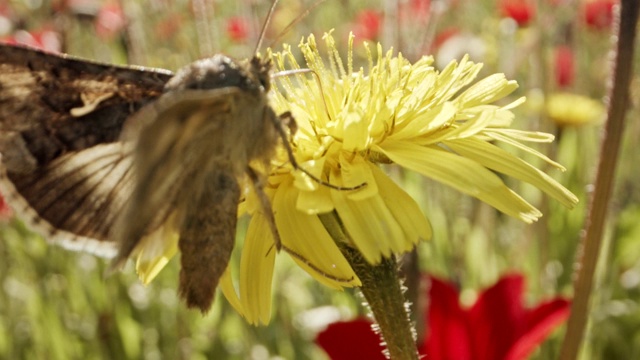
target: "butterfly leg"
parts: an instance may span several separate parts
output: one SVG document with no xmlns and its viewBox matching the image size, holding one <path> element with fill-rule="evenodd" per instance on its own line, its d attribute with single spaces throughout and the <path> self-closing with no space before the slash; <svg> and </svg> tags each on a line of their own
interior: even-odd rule
<svg viewBox="0 0 640 360">
<path fill-rule="evenodd" d="M 366 186 L 366 182 L 352 187 L 336 186 L 320 179 L 303 168 L 299 164 L 295 158 L 293 151 L 289 142 L 289 138 L 285 129 L 285 125 L 290 128 L 290 133 L 293 135 L 297 129 L 296 123 L 291 113 L 288 111 L 283 113 L 273 120 L 277 131 L 282 140 L 283 145 L 286 149 L 289 160 L 293 168 L 302 172 L 318 183 L 333 189 L 342 191 L 355 190 Z"/>
<path fill-rule="evenodd" d="M 271 202 L 264 191 L 264 178 L 257 173 L 256 170 L 248 166 L 246 172 L 252 182 L 254 190 L 258 198 L 263 215 L 269 224 L 272 234 L 275 248 L 279 252 L 282 247 L 281 239 L 275 222 L 275 218 L 273 212 Z"/>
</svg>

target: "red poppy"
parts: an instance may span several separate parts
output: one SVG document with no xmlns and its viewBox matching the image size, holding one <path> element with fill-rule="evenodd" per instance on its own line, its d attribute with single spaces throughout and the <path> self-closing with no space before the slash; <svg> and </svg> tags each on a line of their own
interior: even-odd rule
<svg viewBox="0 0 640 360">
<path fill-rule="evenodd" d="M 611 27 L 613 20 L 613 7 L 619 2 L 616 0 L 595 0 L 593 1 L 589 1 L 584 4 L 584 19 L 587 25 L 592 28 L 598 30 L 608 29 Z"/>
<path fill-rule="evenodd" d="M 234 41 L 241 42 L 247 39 L 249 32 L 248 26 L 246 21 L 239 17 L 232 17 L 228 19 L 226 28 L 228 36 Z"/>
<path fill-rule="evenodd" d="M 98 12 L 96 17 L 95 24 L 96 32 L 98 36 L 104 39 L 109 39 L 116 35 L 124 29 L 126 25 L 126 21 L 125 16 L 119 4 L 115 3 L 102 6 Z"/>
<path fill-rule="evenodd" d="M 499 7 L 501 12 L 503 16 L 509 17 L 513 19 L 517 22 L 519 26 L 525 26 L 535 17 L 536 13 L 536 9 L 534 1 L 530 0 L 500 0 Z"/>
<path fill-rule="evenodd" d="M 61 43 L 59 34 L 55 31 L 44 28 L 42 29 L 28 32 L 24 30 L 18 30 L 10 36 L 2 40 L 4 43 L 26 45 L 51 52 L 60 52 L 62 44 Z"/>
<path fill-rule="evenodd" d="M 438 33 L 437 33 L 433 42 L 433 45 L 434 49 L 438 49 L 448 40 L 458 35 L 462 32 L 458 28 L 454 27 L 450 27 L 444 29 Z"/>
<path fill-rule="evenodd" d="M 382 18 L 379 12 L 372 10 L 364 10 L 358 14 L 356 21 L 356 26 L 354 30 L 354 33 L 357 39 L 366 40 L 373 40 L 377 39 L 380 33 L 382 22 Z"/>
<path fill-rule="evenodd" d="M 554 59 L 555 63 L 555 77 L 556 83 L 560 88 L 564 88 L 572 85 L 575 76 L 574 65 L 574 57 L 573 52 L 571 48 L 567 46 L 560 46 L 555 49 Z"/>
<path fill-rule="evenodd" d="M 522 275 L 513 274 L 503 277 L 500 281 L 480 294 L 475 304 L 470 308 L 462 308 L 459 302 L 459 293 L 455 286 L 433 277 L 429 293 L 430 305 L 426 315 L 429 330 L 420 344 L 419 352 L 431 360 L 514 360 L 525 359 L 546 337 L 549 333 L 563 322 L 569 316 L 570 304 L 566 299 L 556 298 L 542 303 L 531 309 L 522 307 L 524 280 Z M 380 338 L 372 331 L 368 320 L 359 319 L 352 321 L 333 324 L 317 336 L 316 341 L 329 355 L 332 359 L 349 359 L 353 358 L 386 359 L 381 352 Z"/>
<path fill-rule="evenodd" d="M 364 318 L 360 318 L 350 321 L 332 323 L 322 332 L 316 337 L 316 343 L 325 350 L 332 360 L 371 359 L 386 359 L 382 353 L 385 349 L 378 334 L 374 333 L 371 321 Z"/>
<path fill-rule="evenodd" d="M 428 15 L 431 8 L 431 0 L 412 0 L 409 2 L 411 11 L 413 16 L 417 18 L 423 17 Z"/>
<path fill-rule="evenodd" d="M 10 218 L 12 214 L 12 210 L 4 200 L 4 199 L 0 193 L 0 220 L 2 220 Z"/>
</svg>

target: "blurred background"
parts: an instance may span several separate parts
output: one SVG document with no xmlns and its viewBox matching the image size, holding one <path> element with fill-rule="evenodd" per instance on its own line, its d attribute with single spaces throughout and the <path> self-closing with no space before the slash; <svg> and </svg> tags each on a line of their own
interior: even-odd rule
<svg viewBox="0 0 640 360">
<path fill-rule="evenodd" d="M 554 133 L 556 142 L 535 147 L 568 168 L 562 174 L 533 157 L 520 154 L 574 192 L 582 202 L 571 211 L 548 199 L 533 187 L 506 179 L 506 183 L 545 213 L 537 224 L 528 225 L 502 215 L 489 206 L 422 177 L 391 167 L 386 169 L 417 200 L 432 223 L 434 239 L 421 243 L 413 257 L 417 265 L 407 271 L 434 274 L 458 285 L 463 303 L 472 304 L 480 290 L 493 284 L 503 273 L 522 272 L 527 280 L 526 304 L 532 304 L 556 296 L 572 296 L 571 282 L 579 237 L 593 180 L 605 107 L 614 0 L 327 0 L 283 35 L 285 26 L 312 5 L 311 1 L 281 0 L 270 24 L 264 45 L 279 49 L 284 41 L 294 46 L 311 32 L 319 36 L 332 28 L 342 50 L 350 31 L 361 41 L 381 42 L 384 50 L 391 47 L 413 62 L 424 55 L 434 55 L 437 68 L 468 53 L 472 60 L 485 63 L 481 77 L 501 71 L 521 86 L 505 103 L 526 95 L 528 102 L 516 109 L 514 128 Z M 211 312 L 203 317 L 199 312 L 186 310 L 176 296 L 179 263 L 175 258 L 147 288 L 137 280 L 132 264 L 120 273 L 105 278 L 106 260 L 52 246 L 28 230 L 0 201 L 0 359 L 162 359 L 325 359 L 326 355 L 312 340 L 329 322 L 351 319 L 366 312 L 356 291 L 335 292 L 315 282 L 286 256 L 279 256 L 273 288 L 274 310 L 270 326 L 254 327 L 247 324 L 222 297 L 218 297 Z M 220 52 L 239 58 L 251 57 L 271 1 L 161 0 L 0 0 L 0 41 L 24 44 L 108 63 L 144 65 L 174 70 L 196 59 Z M 638 106 L 640 91 L 637 69 L 632 83 L 632 105 L 625 133 L 605 244 L 598 270 L 590 325 L 582 359 L 628 359 L 640 357 L 640 165 Z M 532 359 L 556 359 L 564 329 L 557 330 L 536 352 Z M 366 67 L 363 48 L 357 48 L 355 62 Z M 238 247 L 243 243 L 243 218 L 238 233 Z"/>
</svg>

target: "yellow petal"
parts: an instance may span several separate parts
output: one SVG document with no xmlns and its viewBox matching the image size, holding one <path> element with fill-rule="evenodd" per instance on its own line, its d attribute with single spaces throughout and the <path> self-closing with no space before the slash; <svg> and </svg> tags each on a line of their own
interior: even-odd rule
<svg viewBox="0 0 640 360">
<path fill-rule="evenodd" d="M 227 300 L 238 313 L 245 317 L 244 312 L 241 301 L 236 292 L 231 274 L 229 265 L 220 279 L 218 286 Z"/>
<path fill-rule="evenodd" d="M 472 107 L 477 105 L 490 103 L 503 98 L 519 88 L 517 82 L 513 80 L 507 81 L 504 74 L 493 74 L 483 79 L 472 85 L 455 99 L 459 102 L 460 107 Z"/>
<path fill-rule="evenodd" d="M 562 171 L 566 170 L 562 165 L 554 161 L 544 154 L 519 142 L 511 137 L 512 132 L 505 132 L 497 129 L 490 131 L 485 131 L 484 133 L 494 140 L 497 140 L 515 147 L 536 156 L 551 165 Z M 543 135 L 536 136 L 532 134 L 531 138 L 543 138 Z"/>
<path fill-rule="evenodd" d="M 363 115 L 359 110 L 361 109 L 354 108 L 343 117 L 344 124 L 343 139 L 343 147 L 345 150 L 350 152 L 355 151 L 365 150 L 368 143 L 368 123 L 370 122 L 363 119 Z"/>
<path fill-rule="evenodd" d="M 377 145 L 375 148 L 386 155 L 391 160 L 402 166 L 415 171 L 469 195 L 474 196 L 508 215 L 518 218 L 528 223 L 535 221 L 542 215 L 540 211 L 527 202 L 507 187 L 497 175 L 474 161 L 449 152 L 438 147 L 424 147 L 411 143 L 386 141 L 383 147 Z"/>
<path fill-rule="evenodd" d="M 324 186 L 320 186 L 316 191 L 300 191 L 296 203 L 296 209 L 306 214 L 311 215 L 330 212 L 333 211 L 334 207 L 328 187 Z"/>
<path fill-rule="evenodd" d="M 341 178 L 342 186 L 347 187 L 356 187 L 365 184 L 367 185 L 356 190 L 343 192 L 350 199 L 356 201 L 362 200 L 377 195 L 378 191 L 378 188 L 368 163 L 361 155 L 354 155 L 353 159 L 348 160 L 342 152 L 339 156 L 340 160 Z"/>
<path fill-rule="evenodd" d="M 268 223 L 263 215 L 256 211 L 251 220 L 246 235 L 241 260 L 239 286 L 243 314 L 250 324 L 266 324 L 270 321 L 271 309 L 271 289 L 276 252 Z"/>
<path fill-rule="evenodd" d="M 403 121 L 402 126 L 398 126 L 397 130 L 388 138 L 396 140 L 408 139 L 426 135 L 434 132 L 453 122 L 458 110 L 458 108 L 451 102 L 445 102 L 430 109 L 423 114 L 417 115 L 412 114 L 410 121 Z"/>
<path fill-rule="evenodd" d="M 320 185 L 318 182 L 312 179 L 306 174 L 302 171 L 293 171 L 293 175 L 295 179 L 294 184 L 296 187 L 302 190 L 312 191 L 317 190 Z M 323 157 L 317 160 L 314 159 L 299 163 L 299 166 L 306 171 L 310 173 L 318 179 L 322 179 L 322 175 L 326 158 Z"/>
<path fill-rule="evenodd" d="M 136 271 L 141 282 L 146 285 L 151 282 L 178 251 L 178 244 L 179 234 L 175 231 L 174 223 L 176 215 L 172 214 L 163 226 L 159 227 L 156 231 L 143 238 L 137 248 Z"/>
<path fill-rule="evenodd" d="M 370 164 L 371 169 L 376 182 L 378 184 L 380 196 L 382 198 L 396 220 L 405 233 L 405 249 L 409 250 L 420 240 L 429 240 L 432 236 L 432 232 L 431 225 L 414 199 L 403 190 L 392 180 L 376 165 Z"/>
<path fill-rule="evenodd" d="M 572 208 L 578 201 L 576 196 L 545 173 L 527 163 L 523 160 L 492 144 L 476 139 L 471 138 L 449 141 L 444 141 L 446 145 L 459 154 L 480 163 L 485 167 L 527 182 L 537 187 L 566 206 Z"/>
<path fill-rule="evenodd" d="M 346 192 L 332 189 L 331 194 L 338 214 L 355 247 L 360 251 L 369 263 L 379 263 L 382 257 L 388 257 L 393 253 L 399 253 L 407 250 L 404 232 L 379 194 L 359 201 L 351 200 Z M 335 174 L 335 183 L 341 183 L 340 175 Z"/>
<path fill-rule="evenodd" d="M 296 263 L 321 283 L 336 289 L 344 287 L 360 286 L 361 283 L 331 237 L 329 235 L 316 215 L 309 215 L 297 210 L 295 206 L 299 190 L 293 186 L 292 180 L 282 182 L 275 195 L 273 202 L 273 207 L 277 225 L 283 244 L 300 256 L 290 254 Z M 344 281 L 336 281 L 337 278 Z M 325 273 L 331 277 L 324 276 Z"/>
</svg>

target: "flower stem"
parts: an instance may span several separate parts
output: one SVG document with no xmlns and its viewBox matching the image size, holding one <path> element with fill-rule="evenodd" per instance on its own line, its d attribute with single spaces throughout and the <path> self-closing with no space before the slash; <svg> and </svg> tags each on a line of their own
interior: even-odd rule
<svg viewBox="0 0 640 360">
<path fill-rule="evenodd" d="M 418 360 L 418 355 L 415 340 L 415 332 L 410 322 L 401 284 L 398 277 L 398 267 L 395 257 L 385 258 L 378 264 L 371 264 L 364 259 L 358 250 L 348 246 L 348 236 L 344 230 L 336 213 L 320 214 L 320 219 L 329 233 L 336 242 L 362 283 L 361 290 L 372 312 L 388 351 L 389 358 L 393 360 Z"/>
<path fill-rule="evenodd" d="M 582 250 L 579 256 L 577 277 L 574 282 L 574 297 L 567 329 L 561 351 L 560 360 L 572 360 L 577 358 L 584 335 L 584 331 L 588 320 L 590 295 L 592 291 L 594 275 L 600 251 L 607 212 L 613 188 L 613 182 L 624 125 L 624 119 L 628 106 L 630 81 L 632 77 L 632 70 L 636 29 L 640 4 L 637 0 L 622 0 L 619 14 L 617 44 L 613 66 L 612 83 L 610 90 L 608 111 L 604 134 L 601 144 L 601 153 L 598 166 L 594 192 L 591 201 L 583 238 L 580 245 Z"/>
</svg>

